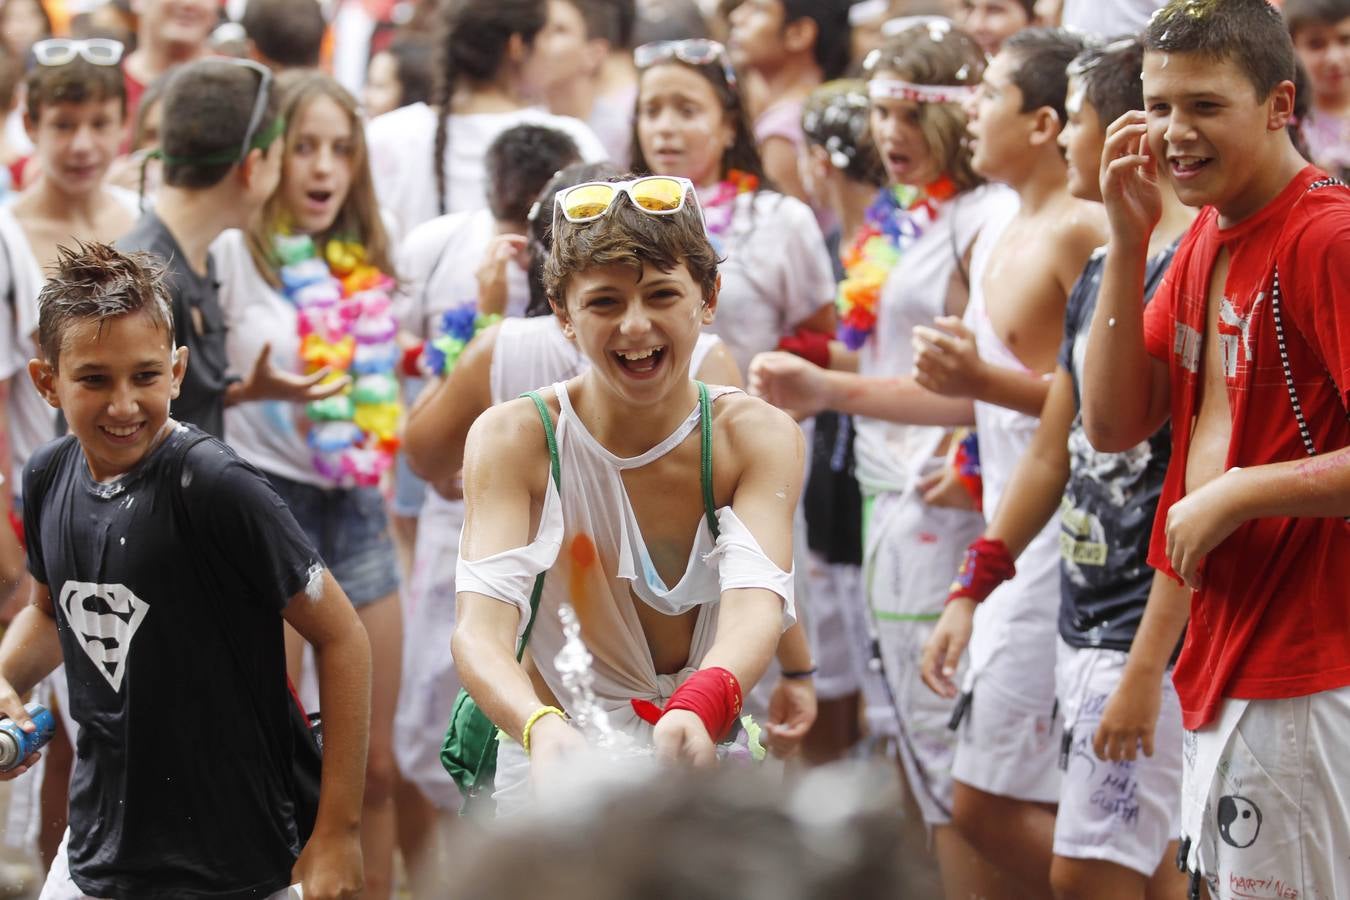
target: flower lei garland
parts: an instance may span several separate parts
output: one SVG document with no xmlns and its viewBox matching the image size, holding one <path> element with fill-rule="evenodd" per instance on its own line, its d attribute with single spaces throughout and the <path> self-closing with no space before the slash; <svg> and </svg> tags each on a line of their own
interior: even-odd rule
<svg viewBox="0 0 1350 900">
<path fill-rule="evenodd" d="M 306 374 L 327 367 L 332 370 L 325 383 L 350 376 L 353 382 L 339 394 L 307 404 L 304 411 L 312 423 L 307 438 L 316 472 L 343 487 L 374 486 L 391 467 L 399 445 L 398 429 L 402 413 L 396 369 L 400 354 L 395 339 L 398 327 L 391 310 L 392 279 L 365 261 L 365 248 L 357 241 L 329 240 L 321 258 L 312 239 L 306 235 L 278 235 L 274 240 L 284 295 L 296 306 L 301 360 Z"/>
<path fill-rule="evenodd" d="M 700 201 L 709 238 L 716 253 L 720 258 L 724 249 L 724 236 L 730 228 L 734 218 L 736 198 L 742 194 L 756 192 L 759 188 L 759 180 L 757 176 L 738 169 L 729 169 L 725 180 L 721 181 L 707 198 Z"/>
<path fill-rule="evenodd" d="M 936 218 L 941 204 L 957 193 L 954 182 L 945 175 L 921 190 L 909 186 L 899 185 L 883 189 L 866 212 L 864 222 L 842 257 L 846 275 L 839 285 L 836 300 L 839 321 L 838 338 L 851 350 L 860 349 L 875 330 L 882 287 L 890 271 L 899 261 L 905 250 L 921 237 L 924 231 Z"/>
<path fill-rule="evenodd" d="M 475 300 L 447 310 L 441 315 L 436 336 L 427 340 L 422 350 L 422 367 L 429 375 L 438 376 L 448 374 L 455 366 L 468 343 L 477 333 L 502 320 L 501 314 L 485 314 L 478 311 Z"/>
</svg>

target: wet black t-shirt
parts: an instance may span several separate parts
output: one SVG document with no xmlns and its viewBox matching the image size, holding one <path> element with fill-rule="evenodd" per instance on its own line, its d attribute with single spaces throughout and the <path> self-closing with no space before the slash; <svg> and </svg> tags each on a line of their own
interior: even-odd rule
<svg viewBox="0 0 1350 900">
<path fill-rule="evenodd" d="M 1096 647 L 1128 651 L 1143 614 L 1154 575 L 1147 558 L 1153 522 L 1171 451 L 1170 425 L 1165 425 L 1146 441 L 1123 453 L 1101 453 L 1091 446 L 1083 429 L 1080 393 L 1089 328 L 1097 304 L 1106 253 L 1100 249 L 1090 259 L 1067 300 L 1064 338 L 1058 362 L 1072 375 L 1077 410 L 1069 434 L 1070 474 L 1061 506 L 1061 599 L 1059 630 L 1064 641 L 1075 648 Z M 1174 254 L 1175 244 L 1148 261 L 1145 284 L 1145 300 L 1151 298 Z"/>
<path fill-rule="evenodd" d="M 189 426 L 178 426 L 134 469 L 112 483 L 95 482 L 73 435 L 48 444 L 35 453 L 25 470 L 24 508 L 29 570 L 51 593 L 69 688 L 70 712 L 79 727 L 69 809 L 71 873 L 77 886 L 90 896 L 142 900 L 264 898 L 286 887 L 298 848 L 292 805 L 292 742 L 281 611 L 320 572 L 318 556 L 266 478 L 222 443 Z"/>
<path fill-rule="evenodd" d="M 205 276 L 192 270 L 174 236 L 152 210 L 144 213 L 131 231 L 117 242 L 117 249 L 124 251 L 143 250 L 159 257 L 167 267 L 165 279 L 171 298 L 176 343 L 190 350 L 187 369 L 178 398 L 172 402 L 171 415 L 178 421 L 190 423 L 217 437 L 224 437 L 224 393 L 229 381 L 227 377 L 226 322 L 219 300 L 213 261 L 209 259 Z"/>
</svg>

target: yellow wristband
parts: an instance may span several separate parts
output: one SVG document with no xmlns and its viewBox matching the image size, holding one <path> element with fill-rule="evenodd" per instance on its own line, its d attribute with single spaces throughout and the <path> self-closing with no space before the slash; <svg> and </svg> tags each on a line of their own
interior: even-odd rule
<svg viewBox="0 0 1350 900">
<path fill-rule="evenodd" d="M 522 745 L 528 757 L 530 751 L 530 735 L 533 727 L 544 715 L 555 714 L 566 719 L 566 715 L 561 709 L 551 706 L 545 706 L 538 709 L 530 715 L 525 724 L 522 731 Z"/>
</svg>

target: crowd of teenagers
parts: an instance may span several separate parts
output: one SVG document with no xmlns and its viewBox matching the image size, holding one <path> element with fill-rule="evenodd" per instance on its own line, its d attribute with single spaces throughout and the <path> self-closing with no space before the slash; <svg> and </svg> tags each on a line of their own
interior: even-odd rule
<svg viewBox="0 0 1350 900">
<path fill-rule="evenodd" d="M 1350 0 L 720 0 L 108 0 L 0 0 L 0 438 L 10 528 L 0 528 L 0 711 L 20 735 L 38 731 L 36 702 L 57 717 L 53 739 L 0 774 L 5 845 L 33 864 L 0 866 L 0 890 L 52 900 L 515 897 L 543 888 L 560 897 L 1350 898 L 1350 607 L 1350 317 L 1350 188 Z M 924 833 L 902 847 L 897 820 Z"/>
</svg>

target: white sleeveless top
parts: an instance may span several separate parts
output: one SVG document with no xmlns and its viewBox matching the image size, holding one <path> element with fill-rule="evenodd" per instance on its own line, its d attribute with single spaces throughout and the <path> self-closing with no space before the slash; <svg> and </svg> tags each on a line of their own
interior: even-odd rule
<svg viewBox="0 0 1350 900">
<path fill-rule="evenodd" d="M 629 700 L 639 697 L 662 705 L 680 683 L 699 666 L 715 638 L 718 604 L 722 591 L 744 588 L 768 589 L 784 599 L 784 629 L 795 621 L 793 573 L 781 571 L 764 553 L 758 542 L 729 506 L 715 510 L 720 534 L 714 539 L 706 517 L 701 517 L 686 569 L 676 585 L 665 585 L 655 571 L 621 477 L 623 470 L 642 467 L 667 454 L 700 426 L 698 406 L 672 434 L 641 456 L 626 459 L 614 456 L 585 428 L 571 406 L 565 383 L 552 386 L 561 407 L 555 428 L 562 484 L 550 479 L 537 534 L 528 545 L 472 561 L 460 557 L 456 575 L 457 591 L 478 593 L 516 605 L 520 612 L 518 638 L 525 630 L 535 575 L 548 571 L 528 648 L 543 678 L 565 709 L 571 701 L 553 662 L 565 643 L 558 611 L 563 601 L 573 604 L 584 641 L 593 658 L 596 699 L 609 714 L 613 726 L 638 738 L 649 739 L 651 727 L 634 715 Z M 638 601 L 666 615 L 678 615 L 701 606 L 685 667 L 678 673 L 658 675 L 634 604 Z M 711 399 L 739 391 L 733 387 L 709 387 Z M 700 490 L 696 480 L 689 489 Z"/>
<path fill-rule="evenodd" d="M 1059 541 L 1060 523 L 1056 512 L 1018 558 L 1015 577 L 999 586 L 977 609 L 970 649 L 971 659 L 968 683 L 976 679 L 995 657 L 1005 653 L 1014 654 L 1001 671 L 1021 671 L 1024 698 L 1048 704 L 1053 700 L 1053 658 L 1060 601 Z M 1026 453 L 1039 424 L 1039 418 L 993 404 L 975 402 L 975 413 L 983 486 L 983 510 L 991 520 L 1019 463 Z M 992 250 L 1011 219 L 1011 214 L 989 223 L 981 233 L 972 252 L 972 286 L 964 321 L 974 334 L 979 355 L 990 364 L 1023 372 L 1030 372 L 998 336 L 988 316 L 982 280 Z"/>
<path fill-rule="evenodd" d="M 867 376 L 895 377 L 911 375 L 913 368 L 912 332 L 916 325 L 931 326 L 935 318 L 946 314 L 946 301 L 955 266 L 966 253 L 977 233 L 992 221 L 1009 216 L 1017 210 L 1017 195 L 1005 186 L 985 184 L 954 198 L 939 208 L 938 217 L 904 253 L 887 278 L 880 298 L 876 331 L 859 351 L 860 373 Z M 925 461 L 932 455 L 949 429 L 938 427 L 899 424 L 856 416 L 856 475 L 865 493 L 909 491 Z"/>
<path fill-rule="evenodd" d="M 590 367 L 590 363 L 574 342 L 565 337 L 555 315 L 547 315 L 528 318 L 506 318 L 501 320 L 490 366 L 489 378 L 491 401 L 494 406 L 536 389 L 575 377 Z M 715 335 L 704 333 L 698 337 L 690 362 L 690 378 L 695 377 L 710 351 L 722 340 Z"/>
</svg>

